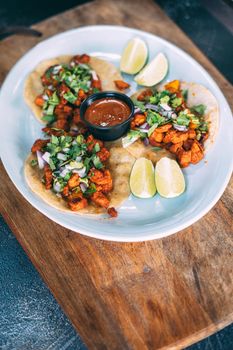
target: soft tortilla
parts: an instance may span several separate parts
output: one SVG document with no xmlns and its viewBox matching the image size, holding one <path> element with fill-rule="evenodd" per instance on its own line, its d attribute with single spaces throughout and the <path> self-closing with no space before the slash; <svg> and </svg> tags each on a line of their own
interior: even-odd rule
<svg viewBox="0 0 233 350">
<path fill-rule="evenodd" d="M 217 100 L 211 92 L 207 88 L 200 84 L 194 83 L 181 82 L 181 90 L 188 90 L 188 94 L 187 105 L 189 107 L 202 104 L 206 106 L 205 116 L 205 121 L 209 122 L 209 135 L 208 139 L 204 142 L 204 152 L 207 153 L 214 142 L 216 138 L 219 126 L 219 108 Z"/>
<path fill-rule="evenodd" d="M 112 175 L 113 181 L 113 190 L 108 196 L 110 200 L 110 207 L 118 207 L 130 194 L 129 182 L 129 178 L 132 166 L 135 160 L 126 150 L 121 147 L 112 147 L 110 150 L 110 158 L 109 162 L 108 167 Z M 43 171 L 41 171 L 36 167 L 32 167 L 30 163 L 32 159 L 36 159 L 35 155 L 31 154 L 26 160 L 24 170 L 27 183 L 32 191 L 35 193 L 48 204 L 57 209 L 67 212 L 71 213 L 73 212 L 69 209 L 65 201 L 61 198 L 57 196 L 50 190 L 46 190 L 45 187 L 41 181 L 43 175 Z M 89 204 L 86 208 L 79 211 L 73 213 L 82 214 L 98 214 L 105 213 L 106 210 L 93 204 Z"/>
<path fill-rule="evenodd" d="M 205 120 L 210 123 L 209 126 L 209 138 L 205 141 L 205 145 L 204 152 L 206 153 L 214 142 L 216 137 L 219 125 L 219 110 L 218 103 L 216 99 L 210 91 L 202 85 L 194 83 L 181 82 L 181 90 L 188 90 L 188 94 L 187 105 L 190 109 L 193 106 L 202 104 L 206 106 L 205 116 Z M 160 158 L 164 157 L 175 158 L 169 151 L 164 149 L 156 151 L 153 151 L 152 146 L 145 146 L 141 140 L 139 140 L 127 147 L 128 152 L 136 158 L 145 157 L 149 159 L 155 164 Z M 144 89 L 141 89 L 130 97 L 136 99 L 137 97 Z M 164 90 L 164 85 L 161 85 L 156 88 L 160 91 Z"/>
<path fill-rule="evenodd" d="M 174 155 L 170 152 L 167 150 L 162 148 L 157 150 L 153 150 L 153 147 L 149 145 L 145 146 L 143 142 L 141 140 L 137 140 L 132 144 L 125 148 L 131 155 L 137 159 L 143 157 L 148 159 L 152 161 L 153 164 L 155 164 L 163 157 L 168 157 L 172 159 L 175 159 Z"/>
<path fill-rule="evenodd" d="M 51 66 L 61 64 L 68 64 L 73 56 L 59 56 L 59 57 L 47 60 L 44 61 L 38 64 L 34 71 L 30 73 L 25 82 L 24 89 L 24 98 L 27 104 L 30 108 L 35 116 L 41 123 L 46 124 L 41 118 L 42 116 L 42 111 L 41 107 L 37 106 L 34 101 L 37 96 L 43 93 L 43 86 L 41 82 L 41 77 L 47 69 Z M 93 70 L 97 73 L 101 81 L 103 91 L 119 91 L 115 85 L 114 80 L 122 80 L 122 77 L 119 71 L 113 64 L 101 59 L 95 57 L 91 57 L 89 64 Z"/>
</svg>

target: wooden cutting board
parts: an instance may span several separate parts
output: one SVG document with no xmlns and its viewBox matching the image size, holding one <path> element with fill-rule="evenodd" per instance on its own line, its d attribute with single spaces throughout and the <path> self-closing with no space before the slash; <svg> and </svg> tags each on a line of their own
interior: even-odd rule
<svg viewBox="0 0 233 350">
<path fill-rule="evenodd" d="M 180 349 L 207 336 L 232 322 L 233 318 L 233 271 L 232 267 L 233 225 L 233 185 L 232 181 L 215 207 L 203 218 L 187 229 L 167 238 L 143 243 L 114 243 L 88 238 L 68 230 L 54 223 L 41 214 L 28 203 L 15 188 L 1 165 L 0 174 L 1 212 L 21 244 L 79 333 L 89 349 L 117 349 L 121 350 L 134 349 Z M 98 0 L 71 10 L 42 22 L 33 27 L 45 33 L 41 40 L 58 32 L 85 25 L 98 24 L 115 24 L 139 28 L 168 39 L 188 52 L 204 66 L 215 79 L 229 100 L 233 93 L 232 87 L 185 35 L 161 10 L 153 1 Z M 0 78 L 2 82 L 11 67 L 26 51 L 37 43 L 40 39 L 20 36 L 13 36 L 0 43 L 1 59 Z"/>
</svg>

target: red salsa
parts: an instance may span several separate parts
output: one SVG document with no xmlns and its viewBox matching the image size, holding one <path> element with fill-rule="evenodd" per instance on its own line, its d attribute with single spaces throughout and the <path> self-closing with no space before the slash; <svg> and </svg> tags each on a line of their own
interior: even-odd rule
<svg viewBox="0 0 233 350">
<path fill-rule="evenodd" d="M 107 127 L 116 125 L 121 123 L 128 119 L 130 112 L 130 107 L 124 102 L 110 97 L 108 98 L 104 98 L 94 101 L 87 109 L 85 113 L 85 119 L 90 123 L 98 126 Z"/>
</svg>

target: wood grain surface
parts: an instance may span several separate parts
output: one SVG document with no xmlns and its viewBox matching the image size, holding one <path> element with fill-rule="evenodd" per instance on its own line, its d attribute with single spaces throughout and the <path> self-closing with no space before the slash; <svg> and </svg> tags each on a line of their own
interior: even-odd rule
<svg viewBox="0 0 233 350">
<path fill-rule="evenodd" d="M 141 243 L 114 243 L 88 238 L 61 227 L 48 219 L 31 206 L 13 186 L 1 164 L 0 173 L 1 212 L 21 244 L 79 333 L 89 349 L 115 349 L 119 350 L 136 349 L 180 349 L 220 329 L 233 321 L 233 271 L 232 267 L 233 235 L 233 182 L 231 181 L 222 197 L 211 211 L 195 224 L 175 235 L 163 239 Z M 188 52 L 203 65 L 215 79 L 229 101 L 233 91 L 232 87 L 175 24 L 151 1 L 97 0 L 44 21 L 32 27 L 44 32 L 43 39 L 59 32 L 84 25 L 99 24 L 113 24 L 129 26 L 145 30 L 169 40 Z M 40 39 L 20 36 L 13 36 L 0 43 L 1 58 L 0 79 L 2 81 L 11 67 L 26 51 L 37 43 Z"/>
</svg>

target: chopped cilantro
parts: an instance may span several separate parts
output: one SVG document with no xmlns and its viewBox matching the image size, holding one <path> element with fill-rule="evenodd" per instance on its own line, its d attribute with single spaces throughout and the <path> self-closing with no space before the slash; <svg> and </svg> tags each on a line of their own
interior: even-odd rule
<svg viewBox="0 0 233 350">
<path fill-rule="evenodd" d="M 93 149 L 94 149 L 95 153 L 99 152 L 100 151 L 100 147 L 98 143 L 96 143 Z"/>
<path fill-rule="evenodd" d="M 99 157 L 95 155 L 92 157 L 92 159 L 93 163 L 96 169 L 100 169 L 104 167 L 103 166 L 102 162 L 101 162 Z"/>
<path fill-rule="evenodd" d="M 176 121 L 177 123 L 178 124 L 184 126 L 189 126 L 190 120 L 189 116 L 182 111 L 181 111 L 178 116 Z"/>
<path fill-rule="evenodd" d="M 91 157 L 87 157 L 86 159 L 85 157 L 84 164 L 85 168 L 86 166 L 86 171 L 88 172 L 90 170 L 91 166 L 90 167 Z"/>
<path fill-rule="evenodd" d="M 96 192 L 96 187 L 94 183 L 91 183 L 90 185 L 84 193 L 84 196 L 88 196 L 91 195 Z"/>
<path fill-rule="evenodd" d="M 167 104 L 169 102 L 170 98 L 168 95 L 166 95 L 160 99 L 160 104 Z"/>
<path fill-rule="evenodd" d="M 53 69 L 55 67 L 52 66 L 48 68 L 45 73 L 46 78 L 49 79 L 51 78 L 51 73 L 52 75 Z"/>
<path fill-rule="evenodd" d="M 48 124 L 49 124 L 53 123 L 56 119 L 57 118 L 53 115 L 47 115 L 47 114 L 43 116 L 42 119 L 44 121 L 48 122 Z"/>
<path fill-rule="evenodd" d="M 66 93 L 62 96 L 67 100 L 67 101 L 73 104 L 74 104 L 77 99 L 77 96 L 76 96 L 70 91 Z"/>
<path fill-rule="evenodd" d="M 67 173 L 64 178 L 65 181 L 68 181 L 70 178 L 71 177 L 71 173 Z"/>
<path fill-rule="evenodd" d="M 146 109 L 144 103 L 135 99 L 133 99 L 133 102 L 136 107 L 141 108 L 139 109 L 143 112 L 145 112 Z"/>
<path fill-rule="evenodd" d="M 60 144 L 59 143 L 58 137 L 57 137 L 53 135 L 51 137 L 51 143 L 56 145 Z"/>
<path fill-rule="evenodd" d="M 158 151 L 163 149 L 160 147 L 154 147 L 150 148 L 154 151 Z"/>
<path fill-rule="evenodd" d="M 50 105 L 54 105 L 55 106 L 59 104 L 59 98 L 55 90 L 54 92 L 51 97 L 50 97 L 48 102 Z"/>
<path fill-rule="evenodd" d="M 185 101 L 187 102 L 188 96 L 188 90 L 186 89 L 184 90 L 182 90 L 182 95 Z"/>
<path fill-rule="evenodd" d="M 177 97 L 171 100 L 171 106 L 174 108 L 176 108 L 182 104 L 182 99 L 181 98 L 177 98 Z"/>
<path fill-rule="evenodd" d="M 205 112 L 206 108 L 206 106 L 202 104 L 194 106 L 191 108 L 192 113 L 193 112 L 195 112 L 201 116 L 203 116 Z"/>
<path fill-rule="evenodd" d="M 150 110 L 148 110 L 147 113 L 147 123 L 151 126 L 153 126 L 155 123 L 157 127 L 159 125 L 161 124 L 166 120 L 165 117 L 162 116 L 158 113 L 154 111 Z"/>
<path fill-rule="evenodd" d="M 36 166 L 38 163 L 37 159 L 32 159 L 30 164 L 31 164 L 32 167 Z"/>
<path fill-rule="evenodd" d="M 150 138 L 151 135 L 157 127 L 158 125 L 159 124 L 154 124 L 148 131 L 148 135 Z"/>
<path fill-rule="evenodd" d="M 157 96 L 151 96 L 149 100 L 150 103 L 153 104 L 157 104 L 158 102 L 159 101 Z"/>
<path fill-rule="evenodd" d="M 49 161 L 49 165 L 51 169 L 51 170 L 55 170 L 56 168 L 56 166 L 52 158 L 50 156 Z"/>
<path fill-rule="evenodd" d="M 192 115 L 191 118 L 192 123 L 198 125 L 200 124 L 200 121 L 198 117 L 194 115 Z"/>
<path fill-rule="evenodd" d="M 76 138 L 77 143 L 79 144 L 83 144 L 84 140 L 84 139 L 83 135 L 78 135 Z"/>
<path fill-rule="evenodd" d="M 209 123 L 204 121 L 202 122 L 201 123 L 201 124 L 198 128 L 199 130 L 203 132 L 207 132 L 209 128 Z"/>
<path fill-rule="evenodd" d="M 47 115 L 53 115 L 53 114 L 55 107 L 54 105 L 48 105 L 48 108 L 46 110 Z"/>
</svg>

